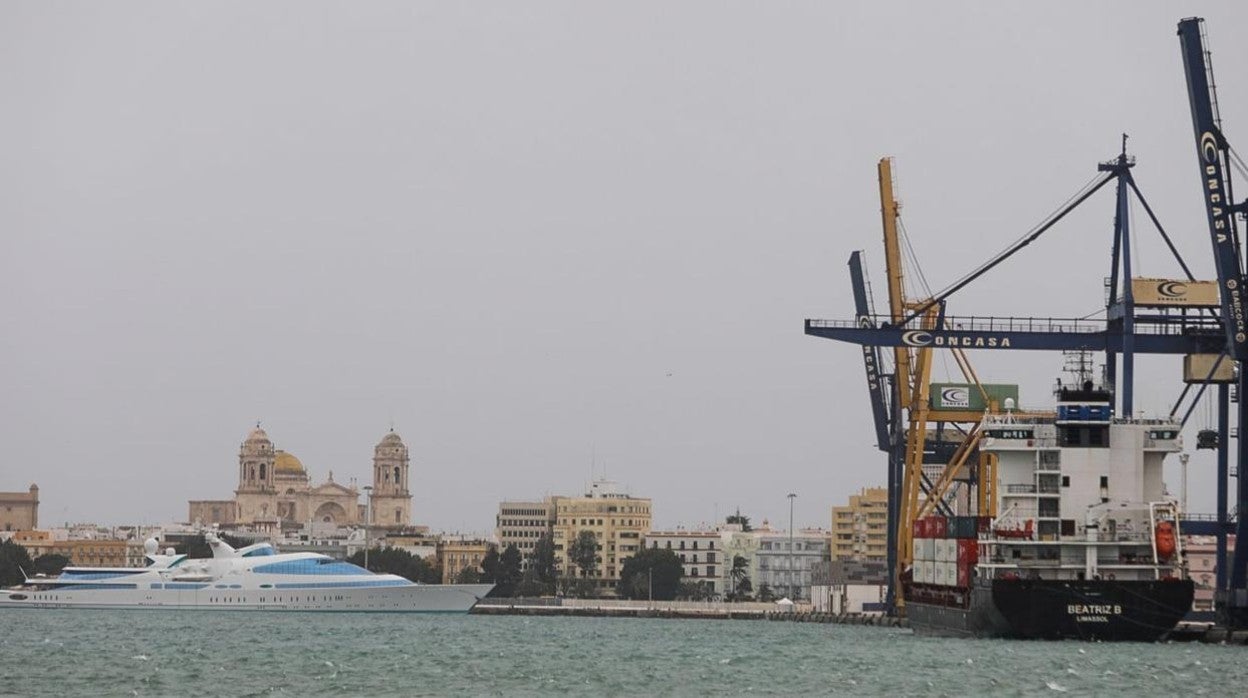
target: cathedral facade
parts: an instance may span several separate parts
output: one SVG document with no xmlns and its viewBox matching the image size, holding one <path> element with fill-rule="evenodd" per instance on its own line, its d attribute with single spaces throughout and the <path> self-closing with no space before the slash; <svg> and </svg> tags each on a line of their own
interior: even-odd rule
<svg viewBox="0 0 1248 698">
<path fill-rule="evenodd" d="M 345 485 L 335 482 L 331 470 L 325 482 L 314 484 L 300 460 L 292 454 L 276 448 L 264 430 L 257 426 L 240 446 L 238 461 L 238 484 L 232 500 L 193 500 L 189 502 L 189 522 L 205 525 L 240 526 L 262 531 L 275 531 L 285 528 L 298 528 L 310 522 L 320 525 L 353 526 L 363 524 L 371 509 L 372 525 L 401 528 L 411 524 L 411 497 L 408 484 L 410 462 L 407 447 L 392 429 L 374 449 L 371 501 L 360 501 L 361 490 L 353 483 Z"/>
</svg>

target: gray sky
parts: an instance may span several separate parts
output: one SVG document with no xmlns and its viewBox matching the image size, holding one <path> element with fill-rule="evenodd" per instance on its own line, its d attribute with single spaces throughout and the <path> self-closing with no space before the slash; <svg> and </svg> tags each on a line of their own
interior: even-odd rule
<svg viewBox="0 0 1248 698">
<path fill-rule="evenodd" d="M 884 301 L 875 160 L 895 155 L 905 222 L 928 281 L 940 288 L 1024 232 L 1087 180 L 1129 131 L 1138 181 L 1198 275 L 1212 276 L 1175 24 L 1184 15 L 1207 16 L 1227 134 L 1248 152 L 1248 5 L 1241 3 L 620 3 L 6 3 L 0 5 L 0 474 L 0 490 L 41 485 L 44 523 L 159 521 L 185 517 L 187 498 L 227 498 L 236 484 L 236 449 L 255 420 L 320 478 L 368 477 L 373 446 L 393 422 L 413 451 L 414 517 L 440 530 L 490 530 L 498 500 L 581 491 L 592 467 L 655 501 L 655 526 L 693 525 L 734 509 L 787 525 L 787 492 L 797 492 L 797 524 L 828 526 L 829 508 L 859 488 L 884 482 L 884 460 L 873 448 L 861 363 L 854 347 L 803 336 L 803 318 L 851 316 L 846 257 L 865 248 Z M 953 298 L 950 313 L 1069 316 L 1095 311 L 1107 273 L 1113 195 L 1106 191 L 1025 253 Z M 1038 352 L 972 354 L 984 379 L 1022 382 L 1022 403 L 1045 408 L 1061 357 Z M 1139 408 L 1165 412 L 1179 389 L 1180 358 L 1142 359 Z M 1178 270 L 1139 214 L 1138 270 L 1169 277 Z M 1212 458 L 1204 451 L 1192 459 L 1192 509 L 1213 509 Z M 956 366 L 936 359 L 935 377 L 956 376 Z"/>
</svg>

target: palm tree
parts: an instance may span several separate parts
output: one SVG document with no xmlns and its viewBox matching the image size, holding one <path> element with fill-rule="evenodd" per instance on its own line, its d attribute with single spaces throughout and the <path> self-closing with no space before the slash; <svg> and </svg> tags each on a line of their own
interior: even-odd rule
<svg viewBox="0 0 1248 698">
<path fill-rule="evenodd" d="M 735 598 L 738 588 L 742 587 L 742 582 L 748 579 L 748 560 L 742 556 L 736 555 L 733 559 L 729 575 L 732 582 L 732 596 Z"/>
</svg>

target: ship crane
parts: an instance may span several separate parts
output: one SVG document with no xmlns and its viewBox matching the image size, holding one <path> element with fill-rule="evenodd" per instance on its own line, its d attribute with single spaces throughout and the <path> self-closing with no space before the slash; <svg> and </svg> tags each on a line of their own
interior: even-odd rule
<svg viewBox="0 0 1248 698">
<path fill-rule="evenodd" d="M 1228 513 L 1230 381 L 1237 381 L 1238 395 L 1245 394 L 1247 375 L 1239 368 L 1248 351 L 1240 245 L 1232 214 L 1248 206 L 1232 206 L 1225 164 L 1232 154 L 1217 121 L 1200 20 L 1184 20 L 1180 25 L 1202 169 L 1202 191 L 1215 186 L 1223 197 L 1206 196 L 1218 278 L 1216 282 L 1197 281 L 1142 193 L 1132 172 L 1136 160 L 1127 154 L 1125 136 L 1119 156 L 1098 165 L 1098 175 L 1023 237 L 937 294 L 915 301 L 903 295 L 895 230 L 889 228 L 896 215 L 887 160 L 881 162 L 880 173 L 890 305 L 888 314 L 875 314 L 870 307 L 861 255 L 854 252 L 849 261 L 857 315 L 851 320 L 805 320 L 805 333 L 862 346 L 878 446 L 888 454 L 890 598 L 899 601 L 896 587 L 904 564 L 911 520 L 921 512 L 940 507 L 940 484 L 913 477 L 915 462 L 944 462 L 947 476 L 958 459 L 971 458 L 973 433 L 965 432 L 961 451 L 939 453 L 926 442 L 929 399 L 927 392 L 932 349 L 948 349 L 960 353 L 970 349 L 1104 352 L 1107 378 L 1116 389 L 1117 413 L 1127 415 L 1134 413 L 1134 359 L 1137 354 L 1184 355 L 1185 387 L 1171 414 L 1177 414 L 1192 385 L 1200 386 L 1191 400 L 1193 407 L 1209 384 L 1215 385 L 1218 416 L 1218 510 L 1214 521 L 1184 521 L 1185 531 L 1218 536 L 1218 600 L 1224 619 L 1237 627 L 1248 625 L 1248 516 L 1237 515 L 1248 509 L 1248 477 L 1239 478 L 1235 516 Z M 1021 251 L 1112 181 L 1116 190 L 1109 289 L 1104 319 L 1043 317 L 950 316 L 945 311 L 948 298 Z M 1128 212 L 1132 198 L 1139 202 L 1186 278 L 1146 280 L 1136 276 L 1131 266 L 1133 237 Z M 1238 533 L 1234 562 L 1227 565 L 1226 535 L 1233 528 Z M 882 367 L 880 349 L 893 349 L 894 369 L 890 375 Z M 1248 450 L 1238 450 L 1238 472 L 1248 473 Z M 1239 433 L 1248 433 L 1248 413 L 1239 410 Z M 982 485 L 988 463 L 980 463 L 976 469 Z M 928 496 L 921 508 L 915 506 L 918 491 Z M 965 423 L 976 423 L 981 415 L 969 415 Z"/>
</svg>

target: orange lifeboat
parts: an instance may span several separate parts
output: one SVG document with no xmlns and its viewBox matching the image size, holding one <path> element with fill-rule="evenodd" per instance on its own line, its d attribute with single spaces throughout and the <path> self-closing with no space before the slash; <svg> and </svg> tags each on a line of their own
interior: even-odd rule
<svg viewBox="0 0 1248 698">
<path fill-rule="evenodd" d="M 1154 533 L 1154 542 L 1158 560 L 1167 561 L 1174 555 L 1176 548 L 1176 542 L 1174 528 L 1173 524 L 1168 521 L 1162 521 L 1156 525 Z"/>
</svg>

